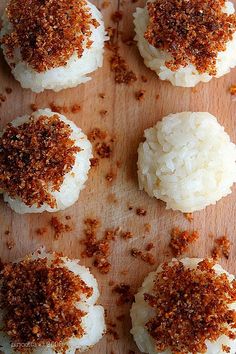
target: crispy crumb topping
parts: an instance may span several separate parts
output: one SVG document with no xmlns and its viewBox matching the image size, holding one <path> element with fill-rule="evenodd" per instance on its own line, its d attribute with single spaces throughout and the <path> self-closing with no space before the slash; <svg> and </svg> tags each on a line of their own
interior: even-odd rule
<svg viewBox="0 0 236 354">
<path fill-rule="evenodd" d="M 39 207 L 45 203 L 49 205 L 53 208 L 56 207 L 56 201 L 50 191 L 58 191 L 64 180 L 65 174 L 71 171 L 75 162 L 76 155 L 81 149 L 75 146 L 75 142 L 70 137 L 72 130 L 67 124 L 60 120 L 59 116 L 55 114 L 51 117 L 41 116 L 35 120 L 32 115 L 28 122 L 16 127 L 10 124 L 6 128 L 0 140 L 0 187 L 5 191 L 13 198 L 19 197 L 26 205 L 31 206 L 35 204 Z"/>
<path fill-rule="evenodd" d="M 19 47 L 23 60 L 33 67 L 37 72 L 43 72 L 49 69 L 61 66 L 65 66 L 72 55 L 76 52 L 79 58 L 83 55 L 84 49 L 90 47 L 92 43 L 90 39 L 93 27 L 97 28 L 99 24 L 96 19 L 92 18 L 90 9 L 87 5 L 87 1 L 83 0 L 10 0 L 9 4 L 6 11 L 8 19 L 13 27 L 11 33 L 3 36 L 2 43 L 7 47 L 7 55 L 11 60 L 14 55 L 14 50 Z"/>
<path fill-rule="evenodd" d="M 150 44 L 159 49 L 168 52 L 173 58 L 165 63 L 167 67 L 173 71 L 177 71 L 181 66 L 185 67 L 190 63 L 196 66 L 199 73 L 207 73 L 211 75 L 216 75 L 216 59 L 219 52 L 226 50 L 226 43 L 231 40 L 236 29 L 236 14 L 229 15 L 223 12 L 226 0 L 158 0 L 147 3 L 147 8 L 149 15 L 149 22 L 145 34 L 145 38 Z"/>
<path fill-rule="evenodd" d="M 235 329 L 236 325 L 236 312 L 228 307 L 236 301 L 236 281 L 230 282 L 225 273 L 218 275 L 213 268 L 214 262 L 208 260 L 204 260 L 198 264 L 197 268 L 191 269 L 185 267 L 181 261 L 176 261 L 170 265 L 165 263 L 162 271 L 156 274 L 153 291 L 149 294 L 144 294 L 144 299 L 155 311 L 155 316 L 146 323 L 146 328 L 155 341 L 156 351 L 163 351 L 170 349 L 174 354 L 203 353 L 207 352 L 206 340 L 215 341 L 223 334 L 232 339 L 236 339 Z"/>
<path fill-rule="evenodd" d="M 52 345 L 55 350 L 67 350 L 66 342 L 73 336 L 79 338 L 84 335 L 84 330 L 82 326 L 82 318 L 87 314 L 75 307 L 75 304 L 81 300 L 81 296 L 85 296 L 88 298 L 92 295 L 93 289 L 89 287 L 76 275 L 65 267 L 61 259 L 56 257 L 49 265 L 46 258 L 36 260 L 26 259 L 18 263 L 12 263 L 6 264 L 0 274 L 1 278 L 0 299 L 1 307 L 5 309 L 4 324 L 4 330 L 10 337 L 13 343 L 21 343 L 23 348 L 16 348 L 23 353 L 31 352 L 32 348 L 47 344 Z"/>
</svg>

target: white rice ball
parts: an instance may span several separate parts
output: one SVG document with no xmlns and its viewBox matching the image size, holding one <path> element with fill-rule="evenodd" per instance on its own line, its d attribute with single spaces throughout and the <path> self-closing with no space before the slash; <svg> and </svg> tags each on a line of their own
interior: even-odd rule
<svg viewBox="0 0 236 354">
<path fill-rule="evenodd" d="M 170 54 L 151 45 L 148 42 L 144 37 L 149 21 L 149 15 L 146 7 L 144 8 L 137 8 L 134 17 L 135 30 L 136 34 L 135 38 L 141 55 L 144 59 L 145 65 L 154 71 L 155 71 L 161 80 L 168 80 L 175 86 L 190 87 L 194 87 L 200 82 L 208 82 L 214 77 L 207 73 L 199 73 L 194 64 L 190 64 L 175 71 L 170 70 L 165 64 L 168 61 L 172 59 Z M 217 73 L 215 77 L 218 78 L 228 73 L 230 69 L 236 67 L 236 33 L 234 33 L 232 40 L 227 43 L 226 50 L 218 53 L 216 64 Z M 221 10 L 229 15 L 235 13 L 234 4 L 230 1 L 226 1 L 225 7 Z M 147 3 L 153 2 L 156 0 L 148 0 Z"/>
<path fill-rule="evenodd" d="M 159 352 L 155 349 L 155 343 L 154 339 L 150 336 L 145 326 L 146 323 L 155 316 L 155 311 L 144 299 L 144 293 L 152 294 L 156 274 L 162 272 L 162 265 L 160 265 L 156 272 L 152 272 L 147 276 L 142 285 L 135 297 L 135 301 L 132 306 L 131 310 L 132 328 L 131 332 L 138 347 L 140 351 L 145 353 L 152 354 L 170 354 L 173 352 L 169 349 L 161 352 Z M 222 334 L 215 342 L 206 341 L 207 346 L 207 350 L 206 354 L 223 354 L 222 345 L 229 346 L 230 348 L 230 354 L 235 354 L 236 350 L 236 340 L 232 340 L 228 337 Z M 191 258 L 186 258 L 180 260 L 183 264 L 185 268 L 196 269 L 198 264 L 203 259 Z M 213 268 L 218 276 L 223 273 L 226 274 L 230 282 L 234 281 L 234 276 L 225 271 L 220 265 L 216 264 Z M 230 305 L 230 309 L 236 310 L 236 301 Z M 177 260 L 172 260 L 169 264 L 170 265 Z"/>
<path fill-rule="evenodd" d="M 73 205 L 78 200 L 80 192 L 83 189 L 88 178 L 88 174 L 90 167 L 90 160 L 92 157 L 92 146 L 84 133 L 71 121 L 61 114 L 53 112 L 49 109 L 41 109 L 31 115 L 35 120 L 41 116 L 51 117 L 56 114 L 60 119 L 60 120 L 69 125 L 72 131 L 70 138 L 75 141 L 75 145 L 81 149 L 78 153 L 77 151 L 74 165 L 70 172 L 66 173 L 62 185 L 58 191 L 50 190 L 50 194 L 55 198 L 57 206 L 53 208 L 45 203 L 40 207 L 36 205 L 29 206 L 27 205 L 19 199 L 10 197 L 7 192 L 3 192 L 4 199 L 14 211 L 21 214 L 28 213 L 41 213 L 45 211 L 50 212 L 54 212 L 65 209 Z M 30 116 L 26 115 L 27 116 L 20 117 L 11 122 L 15 126 L 19 126 L 29 121 Z"/>
<path fill-rule="evenodd" d="M 79 265 L 79 261 L 75 259 L 73 260 L 66 257 L 61 257 L 65 267 L 81 278 L 87 286 L 93 289 L 92 295 L 88 298 L 85 296 L 82 297 L 80 302 L 76 304 L 76 307 L 87 313 L 82 319 L 82 326 L 85 332 L 82 338 L 72 337 L 66 344 L 68 345 L 68 349 L 65 354 L 74 354 L 78 351 L 83 352 L 89 349 L 99 342 L 103 336 L 106 329 L 104 313 L 104 308 L 101 306 L 96 304 L 100 295 L 97 282 L 95 278 L 88 269 L 83 266 Z M 20 352 L 13 350 L 9 336 L 0 331 L 0 350 L 3 350 L 3 354 L 20 354 Z M 40 249 L 27 258 L 34 260 L 48 258 L 48 266 L 55 257 L 55 254 L 46 252 L 44 248 Z M 33 350 L 32 354 L 54 354 L 59 353 L 53 350 L 53 348 L 49 346 L 42 346 Z M 4 326 L 3 325 L 4 310 L 0 310 L 0 327 Z M 59 264 L 60 268 L 61 264 Z"/>
<path fill-rule="evenodd" d="M 75 87 L 80 84 L 88 81 L 91 79 L 88 75 L 100 67 L 102 67 L 103 62 L 104 42 L 107 38 L 101 12 L 94 5 L 87 1 L 87 5 L 93 18 L 101 25 L 96 28 L 91 25 L 91 35 L 90 40 L 93 42 L 90 48 L 86 48 L 86 41 L 84 44 L 84 51 L 82 57 L 78 58 L 76 51 L 70 58 L 65 66 L 58 67 L 50 69 L 44 72 L 38 72 L 26 62 L 22 60 L 20 48 L 15 49 L 14 54 L 14 60 L 11 59 L 6 55 L 7 51 L 6 45 L 2 45 L 3 52 L 6 60 L 12 69 L 12 73 L 17 81 L 18 80 L 23 88 L 28 88 L 37 93 L 44 91 L 46 89 L 50 89 L 57 92 L 63 89 Z M 7 17 L 6 11 L 2 17 L 3 25 L 0 34 L 0 39 L 6 34 L 11 33 L 13 28 Z"/>
<path fill-rule="evenodd" d="M 140 188 L 146 191 L 151 196 L 166 202 L 168 209 L 179 210 L 183 212 L 193 212 L 202 209 L 211 204 L 214 204 L 223 197 L 231 193 L 231 188 L 236 179 L 236 146 L 230 140 L 230 138 L 214 116 L 206 112 L 181 112 L 183 113 L 171 114 L 164 118 L 152 128 L 145 130 L 144 134 L 146 141 L 140 144 L 138 150 L 138 175 Z"/>
</svg>

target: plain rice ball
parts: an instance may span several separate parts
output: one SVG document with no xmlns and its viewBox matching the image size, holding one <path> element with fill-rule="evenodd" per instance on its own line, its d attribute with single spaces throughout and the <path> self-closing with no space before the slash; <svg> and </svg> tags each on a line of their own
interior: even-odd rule
<svg viewBox="0 0 236 354">
<path fill-rule="evenodd" d="M 92 146 L 87 137 L 74 123 L 61 114 L 53 112 L 49 109 L 41 109 L 31 115 L 26 115 L 18 118 L 12 121 L 10 126 L 7 126 L 0 135 L 0 156 L 2 159 L 0 163 L 1 178 L 0 179 L 0 189 L 3 194 L 4 200 L 14 211 L 21 214 L 30 213 L 54 212 L 65 209 L 73 205 L 78 199 L 81 191 L 85 186 L 90 168 L 92 155 Z M 20 137 L 15 135 L 19 133 L 15 128 L 20 130 Z M 15 144 L 19 141 L 18 145 Z"/>
<path fill-rule="evenodd" d="M 178 67 L 176 70 L 170 68 L 165 64 L 174 59 L 171 53 L 165 50 L 160 49 L 150 44 L 144 36 L 149 23 L 149 15 L 147 7 L 149 3 L 155 3 L 155 0 L 148 0 L 146 6 L 143 8 L 137 8 L 134 14 L 134 22 L 136 35 L 135 37 L 140 53 L 144 60 L 145 65 L 152 70 L 155 71 L 161 80 L 168 80 L 175 86 L 190 87 L 194 87 L 200 82 L 209 82 L 214 77 L 218 78 L 228 73 L 230 69 L 236 67 L 236 34 L 235 29 L 232 35 L 232 39 L 227 41 L 225 50 L 219 51 L 216 58 L 216 72 L 210 75 L 207 70 L 200 72 L 197 69 L 195 65 L 190 62 L 187 65 Z M 222 11 L 230 16 L 235 15 L 235 11 L 233 3 L 230 1 L 225 1 Z M 178 26 L 184 34 L 189 25 L 181 20 L 182 26 L 177 22 L 176 26 L 173 27 L 173 33 Z M 191 0 L 185 3 L 189 4 L 193 3 L 193 8 L 197 2 L 195 0 Z M 205 36 L 207 36 L 207 32 L 209 28 L 206 20 L 205 29 Z M 214 10 L 211 7 L 210 2 L 209 1 L 208 9 L 212 14 Z M 178 4 L 183 3 L 175 0 L 171 0 L 170 2 L 178 2 Z M 174 42 L 172 49 L 175 48 L 177 55 L 179 50 L 174 47 Z M 219 29 L 218 24 L 215 24 L 215 29 Z M 233 26 L 229 26 L 229 30 L 232 30 Z M 219 35 L 223 38 L 221 29 L 220 27 L 221 32 Z M 168 20 L 168 11 L 166 17 Z M 198 37 L 197 32 L 195 37 Z M 194 50 L 197 52 L 198 48 Z M 166 43 L 167 46 L 170 43 Z M 212 32 L 214 35 L 214 30 Z"/>
<path fill-rule="evenodd" d="M 236 309 L 234 277 L 222 268 L 219 264 L 215 264 L 210 260 L 204 260 L 196 258 L 185 258 L 180 260 L 174 259 L 170 263 L 161 264 L 155 272 L 149 273 L 135 297 L 131 310 L 132 328 L 131 332 L 138 347 L 141 352 L 151 354 L 168 354 L 177 353 L 190 354 L 194 353 L 215 354 L 235 354 L 236 348 L 235 314 Z M 223 329 L 228 329 L 233 335 L 225 334 Z M 234 321 L 228 318 L 234 316 Z M 196 349 L 201 345 L 201 351 Z"/>
<path fill-rule="evenodd" d="M 153 127 L 145 130 L 144 134 L 145 142 L 140 143 L 138 150 L 138 172 L 139 186 L 141 190 L 145 190 L 149 196 L 165 201 L 167 209 L 179 210 L 185 213 L 192 212 L 203 209 L 209 205 L 214 204 L 222 198 L 231 193 L 231 188 L 236 179 L 236 147 L 230 140 L 230 138 L 214 116 L 206 112 L 183 112 L 166 116 Z"/>
<path fill-rule="evenodd" d="M 63 89 L 75 87 L 92 79 L 88 75 L 103 65 L 104 42 L 107 38 L 101 12 L 95 6 L 86 0 L 56 0 L 44 2 L 37 0 L 27 0 L 23 2 L 19 0 L 9 0 L 2 19 L 3 23 L 0 35 L 0 39 L 7 38 L 2 45 L 3 52 L 6 60 L 9 65 L 16 80 L 19 81 L 23 88 L 28 88 L 37 93 L 50 89 L 57 92 Z M 78 16 L 78 22 L 83 20 L 81 15 L 76 12 L 78 6 L 82 6 L 84 13 L 84 21 L 88 21 L 89 15 L 91 18 L 89 23 L 82 24 L 77 33 L 67 38 L 66 34 L 76 25 L 72 22 L 73 16 Z M 16 19 L 12 14 L 13 19 L 9 19 L 9 6 L 14 6 L 17 14 L 20 10 L 23 14 Z M 69 45 L 74 45 L 74 49 L 67 54 L 66 51 Z M 63 12 L 63 7 L 68 6 L 75 10 L 67 9 Z M 19 38 L 16 42 L 13 36 L 15 32 Z M 26 40 L 19 44 L 24 35 Z M 19 24 L 17 30 L 14 27 L 15 23 Z M 51 43 L 50 41 L 55 37 L 55 41 Z M 81 44 L 80 52 L 78 52 L 78 48 Z M 75 38 L 79 41 L 74 44 Z M 59 15 L 63 15 L 62 20 Z M 10 34 L 13 38 L 8 38 Z M 29 18 L 31 21 L 28 25 Z"/>
<path fill-rule="evenodd" d="M 69 286 L 73 287 L 74 282 L 80 282 L 81 289 L 78 296 L 81 300 L 71 303 L 71 312 L 78 310 L 82 310 L 81 323 L 82 335 L 73 335 L 65 340 L 61 339 L 63 348 L 54 348 L 54 339 L 47 332 L 40 338 L 41 342 L 37 343 L 35 336 L 32 336 L 32 343 L 25 342 L 15 343 L 11 336 L 0 330 L 0 344 L 4 354 L 16 354 L 21 352 L 16 349 L 24 349 L 33 343 L 32 354 L 53 354 L 57 353 L 74 354 L 77 352 L 83 352 L 93 347 L 103 336 L 106 329 L 104 317 L 104 308 L 97 304 L 99 296 L 99 291 L 97 281 L 87 268 L 80 265 L 78 260 L 60 256 L 55 253 L 47 253 L 43 247 L 32 254 L 20 260 L 16 263 L 5 265 L 5 270 L 3 270 L 3 275 L 0 281 L 0 297 L 3 302 L 3 291 L 7 289 L 7 296 L 11 296 L 10 286 L 13 286 L 15 290 L 19 292 L 19 300 L 21 296 L 20 288 L 31 287 L 30 283 L 27 283 L 27 277 L 31 277 L 32 281 L 32 293 L 28 292 L 28 298 L 32 297 L 32 306 L 38 306 L 42 311 L 43 305 L 46 309 L 51 303 L 58 301 L 65 315 L 68 310 L 64 305 L 63 301 L 74 296 L 66 293 Z M 3 308 L 0 312 L 0 322 L 1 328 L 5 323 L 5 319 L 12 316 L 8 311 L 18 307 L 14 302 L 16 298 L 12 300 L 10 308 Z M 55 321 L 55 328 L 57 324 L 56 304 L 51 310 L 53 315 L 50 319 L 45 313 L 39 313 L 36 317 L 36 310 L 32 315 L 39 319 L 42 314 L 42 318 L 47 320 L 49 325 Z M 69 282 L 64 290 L 62 284 L 56 289 L 50 289 L 50 284 L 53 286 L 53 278 L 60 284 L 60 276 L 62 282 Z M 15 269 L 26 282 L 18 283 L 13 281 Z M 20 306 L 25 307 L 25 311 L 29 310 L 31 306 L 27 304 L 27 299 L 22 298 Z M 23 313 L 22 322 L 24 319 L 26 328 L 31 325 L 31 318 L 25 318 Z M 45 282 L 44 277 L 39 274 L 47 274 L 49 282 Z M 63 312 L 58 312 L 58 318 L 63 317 Z M 44 286 L 49 287 L 47 295 L 46 296 Z M 40 291 L 42 298 L 36 297 Z M 37 303 L 38 300 L 45 301 L 44 305 L 42 302 Z M 35 283 L 36 277 L 38 275 L 38 282 Z M 33 293 L 37 287 L 37 294 Z M 32 322 L 36 326 L 36 319 Z M 21 326 L 16 327 L 21 331 Z M 46 330 L 42 326 L 42 332 Z M 7 271 L 12 270 L 9 275 Z M 40 327 L 40 320 L 37 325 Z M 3 290 L 3 284 L 5 284 L 5 288 Z M 17 335 L 22 336 L 21 332 Z M 67 272 L 64 274 L 63 269 Z M 27 290 L 22 290 L 23 293 Z M 55 276 L 54 272 L 56 267 Z"/>
</svg>

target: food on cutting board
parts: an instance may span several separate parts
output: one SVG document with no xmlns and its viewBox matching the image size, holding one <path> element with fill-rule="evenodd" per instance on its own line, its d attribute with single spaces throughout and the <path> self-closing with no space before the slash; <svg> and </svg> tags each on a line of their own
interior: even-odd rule
<svg viewBox="0 0 236 354">
<path fill-rule="evenodd" d="M 4 194 L 4 199 L 14 211 L 21 214 L 28 213 L 40 213 L 44 211 L 52 212 L 65 209 L 76 202 L 82 189 L 88 177 L 88 172 L 90 168 L 90 159 L 92 156 L 92 148 L 91 144 L 84 133 L 71 121 L 59 113 L 55 113 L 48 109 L 44 109 L 16 119 L 9 124 L 0 135 L 0 188 Z"/>
<path fill-rule="evenodd" d="M 168 209 L 179 210 L 183 212 L 188 213 L 203 209 L 210 204 L 214 204 L 223 197 L 231 193 L 231 188 L 236 179 L 236 146 L 230 140 L 228 134 L 224 131 L 224 127 L 219 124 L 214 116 L 206 112 L 181 112 L 183 113 L 171 114 L 165 117 L 153 127 L 146 130 L 144 134 L 146 140 L 138 146 L 138 175 L 140 188 L 146 191 L 151 197 L 155 197 L 165 202 Z"/>
<path fill-rule="evenodd" d="M 195 258 L 186 258 L 181 260 L 174 259 L 169 263 L 162 264 L 156 271 L 149 274 L 135 297 L 135 301 L 131 308 L 132 328 L 132 334 L 141 352 L 152 354 L 162 353 L 167 354 L 175 353 L 188 354 L 195 353 L 218 354 L 228 353 L 235 354 L 236 348 L 236 289 L 234 276 L 228 273 L 219 265 L 210 260 L 203 260 Z"/>
<path fill-rule="evenodd" d="M 193 87 L 200 82 L 208 82 L 214 77 L 219 78 L 227 73 L 236 66 L 236 15 L 232 1 L 218 0 L 148 0 L 146 4 L 145 8 L 137 8 L 134 17 L 136 36 L 135 38 L 138 44 L 139 51 L 144 59 L 145 65 L 156 72 L 160 79 L 170 81 L 174 86 Z"/>
<path fill-rule="evenodd" d="M 74 354 L 76 350 L 83 351 L 92 347 L 101 339 L 105 331 L 104 310 L 102 306 L 96 304 L 99 297 L 98 282 L 86 267 L 79 265 L 78 260 L 72 260 L 54 253 L 47 253 L 43 247 L 31 255 L 15 263 L 4 264 L 0 273 L 0 301 L 1 305 L 0 318 L 0 323 L 4 330 L 0 332 L 0 341 L 4 354 L 11 354 L 15 353 L 14 349 L 19 352 L 36 353 L 49 354 L 53 353 Z"/>
<path fill-rule="evenodd" d="M 106 38 L 104 25 L 101 14 L 96 6 L 85 0 L 52 0 L 48 1 L 34 0 L 9 0 L 7 7 L 3 16 L 3 24 L 0 37 L 5 58 L 11 68 L 13 75 L 20 83 L 23 88 L 29 88 L 33 91 L 38 93 L 46 89 L 51 89 L 57 91 L 67 88 L 74 87 L 81 83 L 87 82 L 90 78 L 87 75 L 103 65 L 103 52 L 104 42 Z"/>
</svg>

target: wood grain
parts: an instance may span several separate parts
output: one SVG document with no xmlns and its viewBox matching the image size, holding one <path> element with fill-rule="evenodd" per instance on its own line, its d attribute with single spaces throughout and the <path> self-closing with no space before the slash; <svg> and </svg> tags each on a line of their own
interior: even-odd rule
<svg viewBox="0 0 236 354">
<path fill-rule="evenodd" d="M 64 90 L 57 94 L 50 91 L 37 95 L 28 90 L 23 90 L 13 78 L 0 53 L 0 93 L 6 87 L 10 87 L 14 90 L 0 109 L 0 128 L 18 116 L 30 112 L 30 103 L 36 103 L 40 108 L 47 107 L 51 101 L 61 105 L 81 104 L 82 110 L 77 114 L 67 114 L 71 119 L 87 133 L 94 127 L 107 129 L 109 133 L 118 136 L 112 160 L 102 161 L 99 167 L 91 172 L 88 183 L 79 200 L 74 206 L 63 212 L 56 214 L 62 219 L 67 215 L 72 216 L 73 230 L 55 242 L 52 231 L 49 227 L 47 235 L 37 236 L 35 229 L 48 225 L 51 215 L 47 214 L 22 216 L 14 213 L 0 200 L 0 256 L 5 261 L 12 261 L 44 245 L 49 249 L 63 252 L 70 257 L 80 258 L 81 250 L 80 240 L 83 236 L 83 221 L 85 217 L 95 217 L 100 219 L 102 223 L 101 232 L 107 228 L 120 227 L 125 231 L 132 231 L 135 237 L 127 242 L 119 238 L 112 245 L 112 270 L 107 276 L 98 274 L 92 267 L 93 273 L 97 276 L 101 292 L 100 302 L 107 310 L 109 320 L 116 321 L 116 315 L 125 314 L 125 320 L 116 326 L 121 339 L 115 341 L 107 335 L 89 354 L 128 354 L 130 349 L 139 354 L 130 334 L 129 306 L 116 307 L 116 298 L 108 284 L 108 280 L 129 283 L 135 291 L 140 286 L 145 276 L 161 262 L 172 258 L 168 248 L 170 229 L 174 226 L 199 230 L 201 237 L 191 248 L 187 256 L 209 257 L 214 241 L 209 237 L 209 233 L 220 236 L 226 233 L 233 243 L 229 260 L 222 260 L 222 264 L 228 271 L 236 273 L 235 209 L 236 187 L 231 195 L 205 210 L 194 214 L 194 220 L 191 225 L 180 213 L 165 210 L 164 203 L 151 199 L 143 192 L 138 191 L 136 171 L 137 147 L 142 138 L 144 129 L 153 125 L 166 114 L 184 111 L 208 111 L 218 117 L 220 123 L 224 125 L 232 140 L 236 142 L 235 110 L 236 105 L 228 91 L 231 84 L 236 83 L 236 70 L 218 80 L 213 80 L 208 84 L 199 84 L 196 90 L 171 87 L 169 83 L 159 81 L 153 72 L 146 69 L 135 45 L 131 47 L 121 44 L 121 52 L 126 58 L 129 65 L 139 78 L 135 84 L 129 87 L 115 84 L 113 75 L 110 71 L 109 64 L 110 53 L 106 52 L 103 68 L 92 75 L 92 81 L 75 89 Z M 119 26 L 125 37 L 133 34 L 132 14 L 137 5 L 144 5 L 144 1 L 139 1 L 135 4 L 128 0 L 122 2 L 111 0 L 111 6 L 103 11 L 107 26 L 111 23 L 110 16 L 119 7 L 124 13 L 124 17 Z M 152 267 L 129 256 L 131 247 L 143 248 L 148 242 L 154 242 L 154 252 L 158 263 Z M 118 159 L 122 161 L 122 166 L 114 183 L 110 187 L 105 180 L 105 175 Z M 141 89 L 146 91 L 144 101 L 138 102 L 135 98 L 135 92 Z M 148 212 L 144 218 L 135 214 L 135 207 L 144 207 Z M 144 223 L 149 223 L 153 226 L 150 235 L 144 235 Z M 16 245 L 11 251 L 7 247 L 5 242 L 9 239 L 15 241 Z M 115 194 L 118 203 L 108 203 L 108 198 L 111 193 Z M 104 119 L 98 112 L 104 108 L 108 113 Z M 0 12 L 2 13 L 6 0 L 0 0 Z M 140 79 L 141 74 L 148 78 L 148 83 L 143 83 Z M 91 263 L 83 258 L 80 262 L 90 267 Z M 104 99 L 98 98 L 101 91 L 107 95 Z M 128 270 L 127 276 L 120 273 L 124 270 Z M 134 210 L 128 210 L 128 204 L 133 206 Z M 103 0 L 93 2 L 99 6 Z M 5 235 L 6 230 L 10 230 L 10 236 Z M 161 95 L 157 101 L 157 94 Z"/>
</svg>

